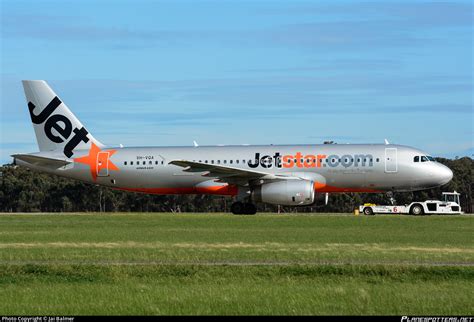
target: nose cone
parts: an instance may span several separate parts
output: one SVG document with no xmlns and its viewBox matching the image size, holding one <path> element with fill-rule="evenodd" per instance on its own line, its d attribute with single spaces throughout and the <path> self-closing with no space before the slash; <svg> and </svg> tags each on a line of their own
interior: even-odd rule
<svg viewBox="0 0 474 322">
<path fill-rule="evenodd" d="M 453 177 L 453 173 L 452 170 L 447 167 L 443 165 L 439 164 L 439 166 L 436 172 L 436 176 L 440 185 L 443 185 L 449 182 L 450 182 Z"/>
</svg>

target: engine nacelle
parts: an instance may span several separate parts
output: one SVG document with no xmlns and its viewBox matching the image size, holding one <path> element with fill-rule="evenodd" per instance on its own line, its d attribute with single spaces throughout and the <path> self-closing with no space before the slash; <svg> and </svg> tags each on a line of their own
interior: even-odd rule
<svg viewBox="0 0 474 322">
<path fill-rule="evenodd" d="M 309 205 L 313 203 L 315 199 L 315 194 L 313 181 L 305 180 L 284 180 L 286 181 L 281 181 L 262 184 L 262 185 L 255 188 L 252 193 L 252 199 L 257 202 L 262 202 L 271 204 L 296 206 L 301 205 Z"/>
</svg>

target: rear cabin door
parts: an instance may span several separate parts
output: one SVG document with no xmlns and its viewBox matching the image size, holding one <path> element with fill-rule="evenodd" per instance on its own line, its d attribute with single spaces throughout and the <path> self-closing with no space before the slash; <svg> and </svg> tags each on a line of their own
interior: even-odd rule
<svg viewBox="0 0 474 322">
<path fill-rule="evenodd" d="M 104 177 L 109 176 L 109 152 L 99 152 L 97 155 L 97 176 L 100 177 Z"/>
<path fill-rule="evenodd" d="M 398 171 L 397 158 L 397 148 L 386 148 L 385 151 L 385 172 L 388 173 L 395 173 Z"/>
</svg>

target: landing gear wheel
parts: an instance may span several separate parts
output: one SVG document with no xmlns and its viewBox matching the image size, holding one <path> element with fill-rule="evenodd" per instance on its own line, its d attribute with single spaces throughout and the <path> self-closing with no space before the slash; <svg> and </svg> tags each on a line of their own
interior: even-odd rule
<svg viewBox="0 0 474 322">
<path fill-rule="evenodd" d="M 413 215 L 417 216 L 420 215 L 424 215 L 424 211 L 422 206 L 419 204 L 415 204 L 415 206 L 414 204 L 410 210 L 410 213 Z"/>
<path fill-rule="evenodd" d="M 365 207 L 363 210 L 364 215 L 374 215 L 374 213 L 371 207 Z"/>
<path fill-rule="evenodd" d="M 244 206 L 244 213 L 249 215 L 253 215 L 256 214 L 257 210 L 257 208 L 254 204 L 250 203 L 246 203 Z"/>
<path fill-rule="evenodd" d="M 243 214 L 245 209 L 245 204 L 241 202 L 236 202 L 231 205 L 231 212 L 234 214 Z"/>
<path fill-rule="evenodd" d="M 252 215 L 256 214 L 257 210 L 257 209 L 255 205 L 251 203 L 236 202 L 231 205 L 231 212 L 234 214 L 239 215 L 241 214 Z"/>
</svg>

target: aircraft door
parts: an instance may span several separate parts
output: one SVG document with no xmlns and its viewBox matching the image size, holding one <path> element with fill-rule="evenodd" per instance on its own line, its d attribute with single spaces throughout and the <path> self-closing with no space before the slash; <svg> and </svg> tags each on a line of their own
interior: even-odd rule
<svg viewBox="0 0 474 322">
<path fill-rule="evenodd" d="M 395 173 L 398 171 L 397 156 L 397 148 L 386 148 L 385 151 L 385 172 L 388 173 Z"/>
<path fill-rule="evenodd" d="M 98 178 L 99 177 L 104 177 L 109 176 L 109 152 L 99 152 L 97 155 L 97 169 L 96 169 Z"/>
</svg>

